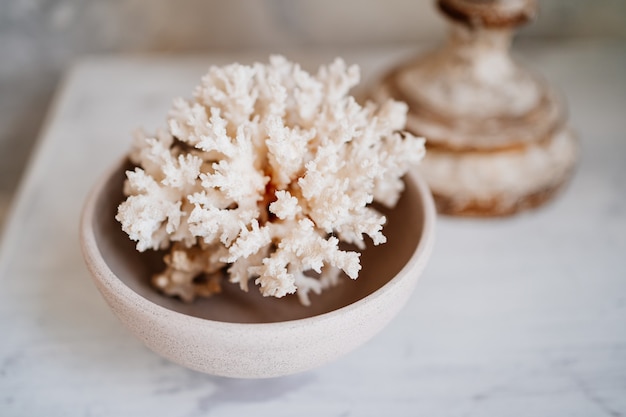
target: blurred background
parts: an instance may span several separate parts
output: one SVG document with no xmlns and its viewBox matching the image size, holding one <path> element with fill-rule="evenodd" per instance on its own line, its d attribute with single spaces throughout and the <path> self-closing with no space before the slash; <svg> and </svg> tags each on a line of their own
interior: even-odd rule
<svg viewBox="0 0 626 417">
<path fill-rule="evenodd" d="M 439 17 L 432 0 L 179 0 L 0 0 L 0 148 L 0 226 L 43 122 L 54 92 L 63 74 L 76 59 L 89 54 L 190 53 L 260 49 L 275 53 L 290 48 L 360 47 L 439 42 L 445 34 L 445 22 Z M 626 0 L 540 0 L 540 15 L 536 21 L 519 32 L 518 43 L 609 38 L 626 39 Z"/>
</svg>

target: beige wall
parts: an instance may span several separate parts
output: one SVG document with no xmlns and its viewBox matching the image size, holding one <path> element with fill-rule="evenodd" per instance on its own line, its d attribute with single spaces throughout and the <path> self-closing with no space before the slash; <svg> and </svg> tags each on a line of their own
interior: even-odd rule
<svg viewBox="0 0 626 417">
<path fill-rule="evenodd" d="M 0 191 L 12 189 L 40 124 L 60 75 L 72 61 L 83 54 L 129 52 L 193 52 L 230 49 L 257 48 L 280 52 L 282 48 L 297 46 L 355 45 L 376 45 L 394 43 L 434 42 L 443 36 L 444 24 L 437 14 L 430 0 L 110 0 L 0 0 L 0 139 Z M 626 0 L 542 0 L 540 19 L 522 32 L 521 37 L 626 37 Z"/>
</svg>

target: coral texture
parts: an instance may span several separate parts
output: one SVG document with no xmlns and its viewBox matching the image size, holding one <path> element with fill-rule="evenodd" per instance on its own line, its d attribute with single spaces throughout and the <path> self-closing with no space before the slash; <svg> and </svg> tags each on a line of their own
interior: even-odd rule
<svg viewBox="0 0 626 417">
<path fill-rule="evenodd" d="M 357 278 L 361 268 L 358 250 L 340 249 L 340 241 L 364 249 L 367 235 L 375 245 L 386 242 L 382 231 L 386 218 L 370 205 L 375 201 L 390 207 L 395 205 L 403 188 L 402 176 L 424 157 L 424 140 L 402 131 L 406 120 L 407 105 L 391 100 L 379 107 L 369 102 L 362 106 L 347 92 L 359 82 L 359 69 L 338 59 L 312 75 L 280 56 L 272 56 L 268 64 L 212 66 L 190 99 L 176 98 L 167 119 L 167 128 L 152 135 L 137 131 L 129 157 L 136 169 L 128 171 L 124 191 L 127 198 L 119 207 L 116 217 L 139 251 L 168 249 L 165 271 L 153 277 L 152 283 L 162 292 L 187 300 L 219 292 L 222 280 L 226 279 L 246 290 L 252 279 L 264 296 L 280 297 L 296 292 L 302 303 L 309 304 L 309 291 L 317 293 L 336 282 L 342 271 L 351 278 Z"/>
</svg>

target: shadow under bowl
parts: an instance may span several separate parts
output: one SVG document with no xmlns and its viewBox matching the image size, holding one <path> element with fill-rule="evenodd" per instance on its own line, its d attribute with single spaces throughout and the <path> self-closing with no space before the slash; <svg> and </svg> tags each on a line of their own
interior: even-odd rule
<svg viewBox="0 0 626 417">
<path fill-rule="evenodd" d="M 435 210 L 431 194 L 424 180 L 414 171 L 405 176 L 406 188 L 397 206 L 390 210 L 380 210 L 388 217 L 384 232 L 388 240 L 386 244 L 368 247 L 361 255 L 362 269 L 357 280 L 346 279 L 319 295 L 311 294 L 311 306 L 302 306 L 295 295 L 279 299 L 262 296 L 254 285 L 245 293 L 235 284 L 224 283 L 222 294 L 188 303 L 162 295 L 150 285 L 150 277 L 164 268 L 162 252 L 138 252 L 115 218 L 117 207 L 124 199 L 122 191 L 126 170 L 132 168 L 125 160 L 98 182 L 87 199 L 83 211 L 80 229 L 81 244 L 85 261 L 97 287 L 115 314 L 131 332 L 153 351 L 172 361 L 195 370 L 215 375 L 246 378 L 259 378 L 285 375 L 312 369 L 351 351 L 375 335 L 396 315 L 408 299 L 429 258 L 434 239 Z"/>
</svg>

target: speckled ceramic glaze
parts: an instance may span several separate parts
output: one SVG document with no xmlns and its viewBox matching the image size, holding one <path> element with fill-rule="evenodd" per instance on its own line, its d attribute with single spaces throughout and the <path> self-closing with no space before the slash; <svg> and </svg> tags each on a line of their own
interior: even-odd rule
<svg viewBox="0 0 626 417">
<path fill-rule="evenodd" d="M 223 294 L 189 304 L 158 294 L 149 284 L 150 274 L 162 268 L 161 253 L 138 253 L 114 218 L 117 206 L 123 200 L 122 189 L 125 166 L 120 164 L 97 184 L 86 203 L 81 223 L 81 240 L 85 260 L 97 287 L 120 320 L 154 352 L 191 369 L 222 376 L 253 378 L 273 377 L 304 371 L 326 363 L 356 348 L 380 331 L 399 311 L 408 299 L 429 258 L 433 243 L 435 219 L 435 211 L 431 195 L 424 181 L 415 172 L 406 176 L 407 187 L 397 207 L 385 213 L 389 219 L 384 231 L 389 240 L 386 244 L 365 249 L 361 258 L 363 268 L 358 279 L 354 281 L 348 280 L 318 296 L 312 296 L 310 308 L 300 305 L 295 295 L 279 299 L 262 297 L 254 286 L 247 294 L 236 285 L 225 284 Z"/>
</svg>

